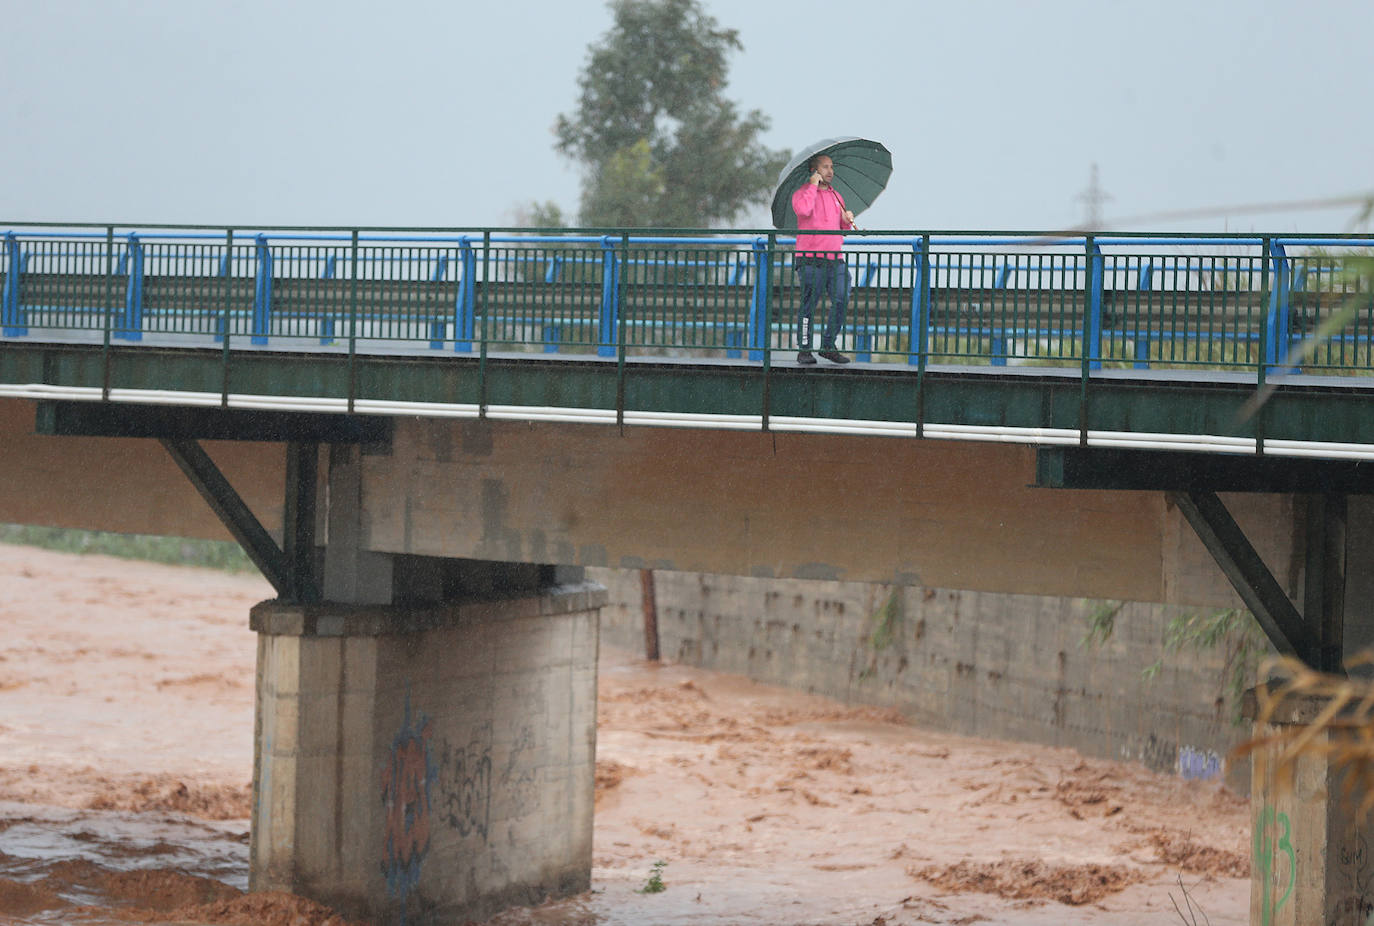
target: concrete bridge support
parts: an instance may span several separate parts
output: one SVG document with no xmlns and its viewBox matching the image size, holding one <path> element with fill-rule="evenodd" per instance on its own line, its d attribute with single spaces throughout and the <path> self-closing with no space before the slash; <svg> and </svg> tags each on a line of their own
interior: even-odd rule
<svg viewBox="0 0 1374 926">
<path fill-rule="evenodd" d="M 1330 732 L 1316 733 L 1311 753 L 1298 758 L 1289 775 L 1274 773 L 1285 744 L 1268 746 L 1254 757 L 1251 799 L 1253 831 L 1250 922 L 1256 926 L 1303 926 L 1317 923 L 1327 926 L 1366 926 L 1374 915 L 1374 815 L 1361 816 L 1357 808 L 1365 792 L 1349 790 L 1344 771 L 1324 751 L 1333 745 Z M 1309 725 L 1328 704 L 1324 700 L 1305 698 L 1288 703 L 1266 723 L 1254 726 L 1258 738 Z"/>
<path fill-rule="evenodd" d="M 590 886 L 595 743 L 597 618 L 606 593 L 597 585 L 572 584 L 508 591 L 480 600 L 419 606 L 261 603 L 252 610 L 252 627 L 259 633 L 250 885 L 253 890 L 286 890 L 327 903 L 348 915 L 380 922 L 453 923 L 485 918 L 504 907 L 585 890 Z"/>
<path fill-rule="evenodd" d="M 606 592 L 582 580 L 582 569 L 373 552 L 365 547 L 369 509 L 359 478 L 363 449 L 357 443 L 329 446 L 322 602 L 278 599 L 254 607 L 250 625 L 259 634 L 250 886 L 255 890 L 282 889 L 327 903 L 351 916 L 378 922 L 454 923 L 484 918 L 507 906 L 585 890 L 590 886 L 594 784 L 598 617 Z"/>
<path fill-rule="evenodd" d="M 1287 697 L 1264 722 L 1253 725 L 1255 739 L 1272 742 L 1253 755 L 1251 790 L 1252 858 L 1250 922 L 1259 926 L 1298 926 L 1315 922 L 1331 926 L 1368 926 L 1374 916 L 1374 814 L 1360 814 L 1360 804 L 1367 796 L 1341 757 L 1343 744 L 1332 739 L 1342 734 L 1309 729 L 1331 702 L 1322 696 Z M 1367 495 L 1313 496 L 1307 498 L 1304 617 L 1317 645 L 1310 663 L 1328 673 L 1343 674 L 1343 663 L 1370 652 L 1374 613 L 1374 499 Z M 1279 762 L 1295 735 L 1310 736 L 1309 748 L 1284 769 Z M 1258 708 L 1253 692 L 1247 696 L 1246 714 L 1255 720 Z M 1373 665 L 1354 667 L 1349 674 L 1369 679 Z"/>
</svg>

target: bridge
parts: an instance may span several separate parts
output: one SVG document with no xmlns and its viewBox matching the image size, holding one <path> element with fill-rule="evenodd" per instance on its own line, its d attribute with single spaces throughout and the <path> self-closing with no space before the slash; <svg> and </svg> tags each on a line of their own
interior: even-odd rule
<svg viewBox="0 0 1374 926">
<path fill-rule="evenodd" d="M 90 226 L 10 226 L 0 270 L 0 520 L 239 540 L 279 593 L 250 616 L 260 644 L 252 883 L 303 892 L 360 915 L 476 916 L 546 891 L 576 890 L 589 879 L 597 589 L 580 582 L 579 567 L 604 566 L 848 580 L 1250 608 L 1278 649 L 1329 671 L 1374 639 L 1368 564 L 1374 307 L 1370 299 L 1372 239 L 1343 236 L 1036 235 L 890 232 L 851 238 L 847 250 L 854 296 L 842 341 L 858 361 L 843 368 L 797 366 L 791 335 L 796 302 L 789 239 L 772 233 L 545 232 L 504 229 L 253 229 Z M 1331 902 L 1340 845 L 1361 839 L 1339 801 L 1302 798 L 1314 865 L 1280 913 L 1300 921 Z"/>
</svg>

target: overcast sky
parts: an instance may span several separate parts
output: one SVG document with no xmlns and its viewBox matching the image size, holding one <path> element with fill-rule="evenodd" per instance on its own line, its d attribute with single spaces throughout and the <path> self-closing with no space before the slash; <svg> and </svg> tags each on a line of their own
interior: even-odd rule
<svg viewBox="0 0 1374 926">
<path fill-rule="evenodd" d="M 739 30 L 744 49 L 732 58 L 727 95 L 744 110 L 759 108 L 773 120 L 766 144 L 793 149 L 834 134 L 881 140 L 892 151 L 896 170 L 885 194 L 860 222 L 867 228 L 1045 230 L 1081 223 L 1093 164 L 1106 200 L 1098 207 L 1109 223 L 1142 230 L 1345 231 L 1358 207 L 1258 211 L 1265 204 L 1358 197 L 1374 190 L 1374 119 L 1369 118 L 1374 7 L 1372 0 L 1153 0 L 1147 3 L 1064 0 L 872 0 L 848 5 L 827 0 L 703 0 L 722 25 Z M 597 0 L 389 0 L 49 0 L 7 3 L 1 32 L 0 221 L 448 227 L 511 224 L 524 203 L 552 200 L 573 216 L 578 204 L 579 170 L 552 150 L 556 115 L 572 111 L 587 50 L 612 25 L 609 9 Z M 761 209 L 747 223 L 766 225 Z"/>
</svg>

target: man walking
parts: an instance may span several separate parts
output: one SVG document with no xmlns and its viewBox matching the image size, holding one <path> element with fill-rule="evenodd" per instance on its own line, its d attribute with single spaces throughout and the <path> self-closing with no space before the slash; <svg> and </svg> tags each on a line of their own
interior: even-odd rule
<svg viewBox="0 0 1374 926">
<path fill-rule="evenodd" d="M 828 155 L 818 155 L 810 162 L 811 177 L 792 195 L 791 202 L 799 225 L 793 262 L 802 286 L 802 301 L 798 317 L 797 338 L 799 350 L 797 360 L 801 364 L 816 364 L 816 357 L 811 353 L 813 312 L 823 295 L 830 300 L 830 312 L 820 340 L 819 357 L 837 364 L 849 363 L 849 358 L 837 350 L 836 340 L 842 327 L 849 294 L 848 272 L 842 254 L 843 230 L 853 228 L 854 214 L 846 208 L 843 198 L 831 184 L 834 174 L 833 161 Z"/>
</svg>

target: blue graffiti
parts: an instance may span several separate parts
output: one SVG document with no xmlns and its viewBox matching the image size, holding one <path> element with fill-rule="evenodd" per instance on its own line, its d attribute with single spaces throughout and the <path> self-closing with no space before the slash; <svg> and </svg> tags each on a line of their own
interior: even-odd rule
<svg viewBox="0 0 1374 926">
<path fill-rule="evenodd" d="M 1178 774 L 1185 779 L 1197 779 L 1206 780 L 1219 777 L 1222 771 L 1222 759 L 1218 754 L 1212 751 L 1197 750 L 1187 746 L 1179 747 L 1177 762 Z"/>
</svg>

